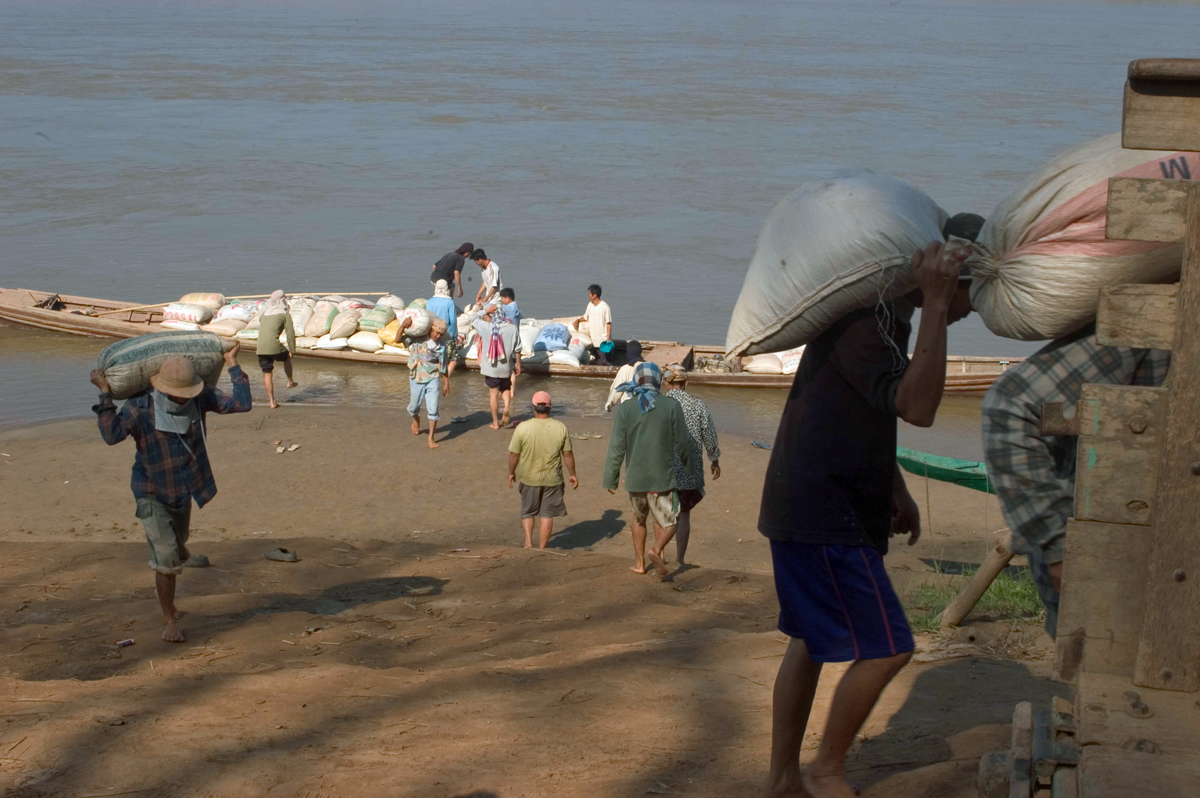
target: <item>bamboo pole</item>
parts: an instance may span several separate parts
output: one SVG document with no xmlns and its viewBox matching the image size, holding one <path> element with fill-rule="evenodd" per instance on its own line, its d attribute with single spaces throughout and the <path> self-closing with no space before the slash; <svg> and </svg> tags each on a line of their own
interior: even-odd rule
<svg viewBox="0 0 1200 798">
<path fill-rule="evenodd" d="M 163 307 L 179 300 L 170 300 L 170 301 L 138 306 L 128 307 L 98 312 L 96 316 L 132 311 L 139 311 Z M 369 291 L 367 292 L 328 292 L 319 295 L 327 296 L 332 295 L 357 296 L 385 295 L 391 293 L 386 291 Z M 272 294 L 262 294 L 260 295 L 243 295 L 226 297 L 227 300 L 234 299 L 268 299 Z M 290 295 L 317 295 L 317 292 L 296 292 Z"/>
<path fill-rule="evenodd" d="M 1014 555 L 1011 543 L 1011 535 L 1004 535 L 996 544 L 979 569 L 950 604 L 946 608 L 941 615 L 939 626 L 943 630 L 958 626 L 972 610 L 996 578 L 1008 565 Z"/>
</svg>

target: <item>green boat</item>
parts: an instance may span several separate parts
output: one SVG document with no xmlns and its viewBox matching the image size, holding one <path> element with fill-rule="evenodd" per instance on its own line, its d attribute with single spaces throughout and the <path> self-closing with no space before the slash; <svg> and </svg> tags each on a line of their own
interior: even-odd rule
<svg viewBox="0 0 1200 798">
<path fill-rule="evenodd" d="M 902 447 L 897 447 L 897 461 L 904 470 L 915 475 L 959 485 L 974 490 L 987 493 L 994 493 L 987 475 L 985 464 L 978 462 L 961 460 L 922 452 Z"/>
</svg>

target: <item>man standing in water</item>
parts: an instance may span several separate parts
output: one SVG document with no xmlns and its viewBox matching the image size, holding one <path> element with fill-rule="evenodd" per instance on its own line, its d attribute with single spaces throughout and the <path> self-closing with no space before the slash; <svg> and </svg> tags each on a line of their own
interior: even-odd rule
<svg viewBox="0 0 1200 798">
<path fill-rule="evenodd" d="M 273 377 L 273 370 L 275 362 L 282 362 L 287 379 L 287 388 L 294 388 L 299 386 L 294 380 L 292 358 L 295 351 L 295 335 L 292 318 L 289 314 L 283 291 L 277 289 L 264 304 L 260 318 L 260 330 L 257 345 L 258 362 L 264 376 L 264 384 L 270 408 L 275 409 L 279 406 L 275 399 Z M 285 334 L 286 348 L 279 340 L 281 334 Z"/>
<path fill-rule="evenodd" d="M 176 622 L 182 613 L 177 612 L 174 601 L 177 576 L 185 565 L 203 565 L 202 555 L 190 556 L 187 547 L 192 500 L 201 508 L 217 494 L 207 451 L 207 412 L 223 414 L 250 411 L 252 404 L 248 377 L 236 362 L 237 345 L 223 355 L 234 390 L 231 397 L 206 384 L 196 373 L 191 360 L 181 357 L 165 360 L 156 376 L 151 378 L 152 390 L 130 398 L 118 412 L 104 371 L 92 370 L 90 379 L 101 391 L 99 402 L 94 407 L 103 441 L 112 446 L 131 436 L 137 445 L 131 483 L 136 503 L 136 516 L 143 522 L 150 553 L 149 567 L 155 571 L 156 590 L 163 616 L 163 640 L 182 643 L 186 638 Z"/>
<path fill-rule="evenodd" d="M 845 777 L 845 755 L 885 687 L 909 660 L 914 646 L 908 623 L 882 563 L 890 535 L 909 534 L 910 546 L 919 538 L 919 514 L 896 463 L 897 416 L 916 426 L 931 427 L 944 390 L 947 326 L 969 314 L 968 276 L 960 274 L 965 252 L 944 256 L 941 243 L 933 243 L 911 258 L 917 289 L 902 300 L 849 313 L 807 345 L 782 416 L 763 491 L 759 529 L 770 540 L 780 612 L 779 629 L 791 638 L 774 687 L 772 754 L 766 797 L 849 798 L 855 794 Z M 835 691 L 816 759 L 802 774 L 798 759 L 823 662 L 852 662 Z M 912 360 L 907 359 L 910 304 L 923 308 Z"/>
<path fill-rule="evenodd" d="M 456 250 L 443 256 L 437 263 L 432 266 L 431 282 L 436 284 L 438 280 L 445 280 L 449 286 L 452 282 L 456 287 L 458 298 L 463 296 L 461 273 L 465 260 L 474 250 L 474 245 L 469 242 L 463 244 Z"/>
</svg>

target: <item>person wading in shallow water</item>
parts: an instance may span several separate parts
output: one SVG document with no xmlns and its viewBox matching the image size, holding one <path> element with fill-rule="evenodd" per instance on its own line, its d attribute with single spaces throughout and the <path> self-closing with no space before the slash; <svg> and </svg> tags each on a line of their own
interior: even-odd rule
<svg viewBox="0 0 1200 798">
<path fill-rule="evenodd" d="M 260 329 L 257 348 L 259 366 L 264 376 L 264 384 L 270 408 L 274 409 L 278 408 L 274 391 L 273 371 L 275 362 L 282 362 L 287 379 L 287 388 L 291 389 L 299 386 L 294 380 L 292 359 L 296 348 L 293 321 L 288 311 L 283 290 L 276 290 L 264 304 L 260 318 Z M 281 333 L 285 335 L 286 346 L 279 341 Z"/>
<path fill-rule="evenodd" d="M 966 250 L 943 257 L 943 245 L 936 242 L 912 256 L 913 277 L 919 289 L 899 300 L 849 313 L 807 345 L 783 412 L 763 489 L 759 529 L 770 541 L 780 612 L 779 629 L 791 638 L 774 685 L 771 765 L 765 798 L 849 798 L 855 794 L 845 776 L 845 756 L 885 687 L 911 658 L 914 645 L 910 628 L 882 561 L 890 535 L 908 534 L 910 546 L 919 538 L 919 513 L 896 463 L 897 416 L 916 426 L 932 426 L 944 390 L 947 326 L 970 313 L 969 276 L 961 271 Z M 799 754 L 824 662 L 852 662 L 835 690 L 817 756 L 806 772 L 800 771 Z M 923 308 L 911 363 L 907 355 L 912 305 Z"/>
<path fill-rule="evenodd" d="M 182 357 L 165 360 L 156 376 L 151 378 L 152 390 L 130 398 L 118 412 L 109 385 L 102 369 L 93 370 L 89 378 L 101 391 L 99 402 L 94 407 L 103 441 L 112 446 L 131 436 L 137 444 L 131 484 L 136 503 L 136 514 L 144 526 L 150 553 L 149 567 L 155 571 L 156 590 L 163 616 L 163 640 L 182 643 L 186 638 L 176 622 L 181 615 L 174 603 L 176 579 L 184 566 L 203 567 L 209 563 L 203 555 L 190 555 L 187 548 L 192 500 L 201 509 L 217 492 L 207 452 L 207 412 L 222 414 L 248 412 L 252 405 L 248 377 L 236 362 L 237 345 L 223 355 L 233 387 L 230 397 L 208 385 L 196 374 L 192 361 Z"/>
</svg>

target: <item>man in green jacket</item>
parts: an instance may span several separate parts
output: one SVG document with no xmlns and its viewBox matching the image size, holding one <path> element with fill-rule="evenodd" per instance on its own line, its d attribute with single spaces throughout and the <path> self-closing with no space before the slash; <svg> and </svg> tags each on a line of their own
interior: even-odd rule
<svg viewBox="0 0 1200 798">
<path fill-rule="evenodd" d="M 622 402 L 616 412 L 604 471 L 603 486 L 614 494 L 618 486 L 621 467 L 625 463 L 625 482 L 633 512 L 632 534 L 635 553 L 635 564 L 630 570 L 640 574 L 646 573 L 645 558 L 649 557 L 658 576 L 666 576 L 669 572 L 662 555 L 664 550 L 674 535 L 680 507 L 675 476 L 675 456 L 679 458 L 685 470 L 693 470 L 695 466 L 690 437 L 682 409 L 674 399 L 660 395 L 661 371 L 655 363 L 643 362 L 636 366 L 632 380 L 617 387 L 618 391 L 631 394 L 636 401 Z M 646 551 L 647 518 L 652 518 L 656 526 L 654 545 Z"/>
<path fill-rule="evenodd" d="M 274 396 L 273 370 L 275 362 L 282 362 L 287 379 L 287 388 L 299 387 L 294 380 L 292 357 L 296 349 L 293 322 L 288 310 L 283 290 L 276 290 L 264 304 L 260 318 L 259 336 L 257 342 L 257 352 L 259 364 L 264 376 L 264 383 L 270 408 L 274 409 L 279 406 Z M 280 341 L 281 334 L 285 334 L 286 346 Z"/>
</svg>

